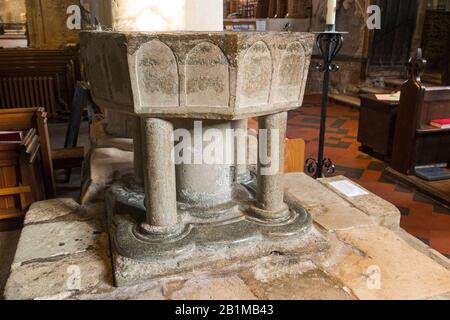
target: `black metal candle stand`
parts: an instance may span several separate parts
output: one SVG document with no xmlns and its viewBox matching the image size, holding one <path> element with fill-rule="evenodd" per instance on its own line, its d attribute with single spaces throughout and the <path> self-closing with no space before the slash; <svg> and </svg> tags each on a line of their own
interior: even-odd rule
<svg viewBox="0 0 450 320">
<path fill-rule="evenodd" d="M 317 33 L 316 45 L 323 60 L 323 64 L 318 64 L 315 69 L 324 74 L 323 80 L 322 103 L 321 108 L 320 131 L 318 157 L 317 159 L 311 158 L 307 159 L 305 166 L 306 172 L 315 178 L 322 178 L 331 175 L 335 172 L 335 166 L 330 158 L 325 158 L 324 153 L 327 114 L 329 90 L 330 74 L 338 71 L 340 67 L 332 62 L 342 48 L 343 44 L 343 36 L 346 32 L 338 32 L 334 30 L 334 26 L 327 26 L 328 31 Z"/>
</svg>

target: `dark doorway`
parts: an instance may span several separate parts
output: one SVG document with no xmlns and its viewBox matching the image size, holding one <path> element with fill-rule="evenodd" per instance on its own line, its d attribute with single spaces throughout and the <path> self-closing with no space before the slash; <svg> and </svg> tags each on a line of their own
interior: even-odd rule
<svg viewBox="0 0 450 320">
<path fill-rule="evenodd" d="M 369 66 L 374 69 L 378 69 L 397 67 L 402 69 L 409 58 L 410 54 L 412 37 L 415 29 L 418 4 L 416 0 L 377 0 L 376 3 L 381 9 L 381 29 L 374 31 L 369 54 Z"/>
</svg>

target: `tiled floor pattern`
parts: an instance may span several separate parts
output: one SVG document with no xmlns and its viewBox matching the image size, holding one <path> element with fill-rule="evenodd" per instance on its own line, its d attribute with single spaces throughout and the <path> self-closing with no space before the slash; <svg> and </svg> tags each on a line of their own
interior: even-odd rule
<svg viewBox="0 0 450 320">
<path fill-rule="evenodd" d="M 359 111 L 343 105 L 330 104 L 328 112 L 326 142 L 325 157 L 331 157 L 337 169 L 336 174 L 340 174 L 350 178 L 367 189 L 397 206 L 402 214 L 401 226 L 409 232 L 442 253 L 450 257 L 450 209 L 409 188 L 386 179 L 381 176 L 386 164 L 358 150 L 359 146 L 357 138 Z M 301 138 L 306 140 L 306 157 L 316 158 L 317 153 L 320 115 L 320 96 L 307 96 L 305 100 L 303 107 L 290 113 L 289 117 L 288 138 Z"/>
</svg>

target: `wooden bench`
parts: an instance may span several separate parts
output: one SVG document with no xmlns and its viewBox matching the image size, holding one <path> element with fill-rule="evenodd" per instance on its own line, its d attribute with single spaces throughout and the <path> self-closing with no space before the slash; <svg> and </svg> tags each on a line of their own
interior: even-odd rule
<svg viewBox="0 0 450 320">
<path fill-rule="evenodd" d="M 391 166 L 394 170 L 407 175 L 413 175 L 416 167 L 421 166 L 436 165 L 450 162 L 450 129 L 441 129 L 430 126 L 431 119 L 450 118 L 450 87 L 425 87 L 420 80 L 427 62 L 422 57 L 421 50 L 419 49 L 415 58 L 410 60 L 409 65 L 409 79 L 402 87 L 399 109 L 396 124 L 393 147 Z"/>
<path fill-rule="evenodd" d="M 52 154 L 48 132 L 47 121 L 47 114 L 43 108 L 20 108 L 18 109 L 0 109 L 0 131 L 13 131 L 34 132 L 33 140 L 39 144 L 38 160 L 39 164 L 39 171 L 42 178 L 42 182 L 44 186 L 44 190 L 45 198 L 55 198 L 55 184 L 53 174 L 53 166 L 51 154 Z M 43 197 L 37 197 L 40 201 Z M 24 145 L 27 142 L 24 138 Z"/>
<path fill-rule="evenodd" d="M 46 131 L 46 124 L 45 111 L 42 109 L 30 108 L 32 109 L 20 109 L 0 110 L 0 131 L 19 131 L 23 133 L 22 142 L 4 143 L 0 143 L 0 220 L 16 218 L 21 217 L 26 211 L 31 203 L 54 196 L 54 184 L 51 176 L 52 166 L 51 159 L 49 153 L 48 133 Z"/>
</svg>

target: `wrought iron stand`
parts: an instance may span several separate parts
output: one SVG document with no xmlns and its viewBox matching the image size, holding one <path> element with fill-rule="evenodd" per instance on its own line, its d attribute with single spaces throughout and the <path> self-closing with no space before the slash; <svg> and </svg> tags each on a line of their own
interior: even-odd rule
<svg viewBox="0 0 450 320">
<path fill-rule="evenodd" d="M 325 63 L 316 65 L 316 69 L 320 72 L 324 73 L 323 83 L 322 102 L 321 112 L 320 131 L 318 156 L 317 160 L 313 158 L 309 158 L 306 162 L 306 171 L 315 178 L 322 178 L 335 172 L 335 166 L 330 158 L 325 158 L 324 151 L 326 125 L 330 74 L 330 73 L 338 71 L 340 66 L 333 64 L 333 60 L 342 48 L 343 44 L 343 36 L 344 32 L 338 32 L 334 30 L 334 26 L 328 26 L 329 31 L 318 33 L 316 41 L 316 45 Z"/>
</svg>

